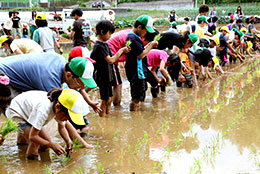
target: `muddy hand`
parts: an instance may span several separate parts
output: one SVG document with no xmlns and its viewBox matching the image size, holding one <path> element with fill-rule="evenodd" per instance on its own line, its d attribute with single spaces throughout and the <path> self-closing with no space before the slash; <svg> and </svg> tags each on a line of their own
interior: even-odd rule
<svg viewBox="0 0 260 174">
<path fill-rule="evenodd" d="M 94 103 L 91 105 L 91 106 L 96 113 L 98 113 L 102 112 L 102 109 L 100 107 L 98 102 Z"/>
<path fill-rule="evenodd" d="M 52 148 L 57 155 L 62 155 L 60 154 L 66 153 L 65 149 L 61 146 L 60 145 L 55 143 L 51 143 Z"/>
</svg>

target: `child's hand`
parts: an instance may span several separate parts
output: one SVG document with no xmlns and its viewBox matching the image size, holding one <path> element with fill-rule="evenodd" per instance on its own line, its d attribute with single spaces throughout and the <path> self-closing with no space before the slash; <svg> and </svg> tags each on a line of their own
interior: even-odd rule
<svg viewBox="0 0 260 174">
<path fill-rule="evenodd" d="M 152 41 L 151 43 L 153 48 L 157 48 L 158 44 L 158 41 Z"/>
<path fill-rule="evenodd" d="M 130 52 L 131 51 L 131 47 L 129 46 L 123 48 L 123 53 L 126 54 Z"/>
<path fill-rule="evenodd" d="M 0 136 L 0 145 L 2 145 L 4 141 L 4 138 L 3 140 L 1 133 Z"/>
<path fill-rule="evenodd" d="M 92 107 L 95 112 L 99 114 L 101 111 L 102 113 L 102 109 L 100 107 L 98 102 L 93 102 L 90 106 Z"/>
<path fill-rule="evenodd" d="M 66 151 L 63 147 L 58 144 L 54 143 L 51 143 L 51 147 L 57 155 L 62 155 L 60 154 L 66 153 Z"/>
<path fill-rule="evenodd" d="M 61 48 L 60 47 L 59 51 L 62 56 L 63 53 L 63 49 Z"/>
</svg>

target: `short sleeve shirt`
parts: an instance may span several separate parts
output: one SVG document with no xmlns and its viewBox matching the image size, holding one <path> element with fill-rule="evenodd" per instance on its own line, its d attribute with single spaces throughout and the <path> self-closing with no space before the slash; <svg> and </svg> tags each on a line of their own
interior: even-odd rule
<svg viewBox="0 0 260 174">
<path fill-rule="evenodd" d="M 41 130 L 43 126 L 47 124 L 51 119 L 55 117 L 55 115 L 52 108 L 52 102 L 48 99 L 47 94 L 47 92 L 43 91 L 29 91 L 21 94 L 17 96 L 12 100 L 10 105 L 7 109 L 5 113 L 7 117 L 8 118 L 13 120 L 19 123 L 20 122 L 26 122 L 30 124 L 35 128 L 38 130 Z"/>
<path fill-rule="evenodd" d="M 113 64 L 109 64 L 105 59 L 105 57 L 110 56 L 112 56 L 112 54 L 109 48 L 107 43 L 96 41 L 92 52 L 90 57 L 97 62 L 94 64 L 95 70 L 94 75 L 95 81 L 96 81 L 98 85 L 109 83 L 113 81 Z"/>
<path fill-rule="evenodd" d="M 20 18 L 19 17 L 15 17 L 12 19 L 13 25 L 12 27 L 15 28 L 20 28 L 19 25 Z"/>
<path fill-rule="evenodd" d="M 167 53 L 165 51 L 161 50 L 152 49 L 148 54 L 147 57 L 147 61 L 148 67 L 155 67 L 160 65 L 161 61 L 164 61 L 166 63 L 168 58 Z"/>
<path fill-rule="evenodd" d="M 76 32 L 75 33 L 73 39 L 73 44 L 74 48 L 76 46 L 85 46 L 86 48 L 88 41 L 89 36 L 88 38 L 88 36 L 84 36 L 83 30 L 83 26 L 86 27 L 87 27 L 88 24 L 87 24 L 85 19 L 81 19 L 74 21 L 72 29 L 72 31 Z M 90 26 L 88 26 L 88 29 L 90 29 Z"/>
<path fill-rule="evenodd" d="M 42 53 L 43 51 L 43 50 L 39 44 L 34 41 L 30 39 L 23 38 L 21 39 L 14 39 L 10 46 L 10 47 L 13 52 L 18 49 L 19 49 L 24 53 L 22 54 L 37 53 Z"/>
<path fill-rule="evenodd" d="M 158 44 L 157 49 L 158 49 L 162 50 L 167 48 L 172 49 L 173 45 L 177 46 L 178 48 L 182 48 L 183 46 L 183 45 L 181 41 L 181 35 L 177 33 L 167 32 L 161 34 L 161 38 L 158 42 Z"/>
<path fill-rule="evenodd" d="M 202 37 L 204 40 L 205 36 L 203 30 L 201 27 L 197 26 L 195 32 L 195 34 L 199 36 L 200 40 Z"/>
<path fill-rule="evenodd" d="M 53 50 L 54 50 L 54 45 L 55 37 L 53 32 L 50 28 L 46 27 L 41 27 L 37 29 L 36 29 L 33 34 L 33 40 L 39 44 L 42 48 L 44 51 Z"/>
<path fill-rule="evenodd" d="M 137 81 L 135 80 L 142 79 L 146 79 L 147 67 L 143 62 L 143 60 L 138 58 L 138 55 L 142 54 L 144 49 L 144 47 L 141 40 L 140 39 L 135 33 L 130 32 L 127 36 L 126 41 L 130 40 L 131 41 L 130 48 L 131 46 L 131 51 L 127 54 L 126 55 L 126 61 L 125 68 L 127 77 L 130 82 Z"/>
<path fill-rule="evenodd" d="M 55 53 L 33 53 L 31 54 L 27 54 L 11 56 L 9 57 L 0 59 L 0 72 L 6 74 L 10 79 L 10 85 L 22 91 L 35 90 L 49 91 L 54 88 L 60 88 L 62 81 L 62 75 L 63 69 L 66 63 L 66 61 L 64 57 Z"/>
<path fill-rule="evenodd" d="M 179 53 L 180 60 L 188 66 L 186 67 L 189 67 L 190 69 L 191 65 L 191 64 L 187 54 L 185 53 Z M 183 74 L 191 72 L 189 71 L 188 69 L 185 73 L 182 68 L 181 73 Z"/>
</svg>

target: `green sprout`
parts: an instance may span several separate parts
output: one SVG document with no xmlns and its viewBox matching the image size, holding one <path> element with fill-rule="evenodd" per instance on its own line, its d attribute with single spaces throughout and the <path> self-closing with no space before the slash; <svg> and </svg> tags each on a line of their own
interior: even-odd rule
<svg viewBox="0 0 260 174">
<path fill-rule="evenodd" d="M 126 47 L 130 46 L 132 42 L 129 40 L 126 42 Z"/>
<path fill-rule="evenodd" d="M 157 42 L 161 39 L 161 35 L 159 34 L 154 37 L 154 41 L 158 41 Z"/>
<path fill-rule="evenodd" d="M 2 139 L 4 139 L 6 135 L 18 129 L 18 125 L 10 120 L 11 119 L 7 119 L 6 122 L 2 123 L 0 129 L 0 134 L 2 135 Z"/>
</svg>

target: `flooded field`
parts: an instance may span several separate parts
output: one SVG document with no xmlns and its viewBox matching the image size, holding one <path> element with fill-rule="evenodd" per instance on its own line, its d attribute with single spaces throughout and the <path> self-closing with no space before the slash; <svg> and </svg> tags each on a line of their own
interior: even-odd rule
<svg viewBox="0 0 260 174">
<path fill-rule="evenodd" d="M 259 98 L 260 90 L 260 59 L 255 59 L 241 65 L 237 63 L 230 71 L 210 82 L 202 84 L 199 89 L 177 88 L 173 85 L 167 88 L 165 93 L 161 93 L 158 98 L 152 99 L 149 89 L 141 111 L 129 112 L 130 95 L 128 81 L 123 82 L 123 97 L 121 107 L 113 107 L 112 114 L 108 117 L 101 118 L 91 111 L 88 117 L 91 124 L 89 136 L 86 140 L 96 147 L 92 150 L 77 149 L 71 156 L 69 161 L 65 160 L 63 156 L 58 156 L 52 151 L 40 153 L 39 160 L 26 160 L 25 155 L 26 146 L 16 146 L 16 134 L 10 135 L 1 147 L 0 168 L 1 173 L 60 173 L 64 174 L 103 173 L 132 173 L 141 174 L 145 173 L 190 174 L 200 173 L 205 174 L 254 174 L 260 172 L 260 112 L 259 108 L 260 102 Z M 56 135 L 54 123 L 49 123 L 51 135 Z M 53 139 L 57 142 L 63 143 L 59 137 L 53 136 Z M 96 99 L 96 92 L 92 92 L 92 98 Z"/>
</svg>

